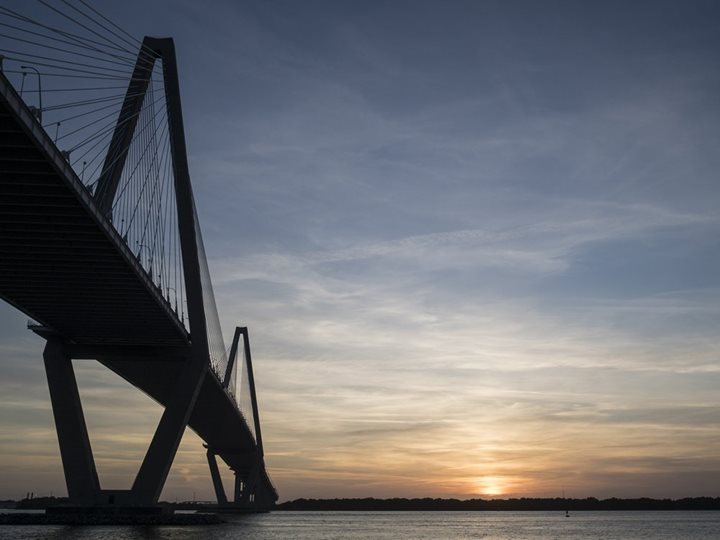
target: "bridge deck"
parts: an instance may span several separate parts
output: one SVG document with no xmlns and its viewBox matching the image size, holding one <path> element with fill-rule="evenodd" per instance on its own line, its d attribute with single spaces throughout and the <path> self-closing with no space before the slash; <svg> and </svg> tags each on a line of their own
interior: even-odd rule
<svg viewBox="0 0 720 540">
<path fill-rule="evenodd" d="M 233 470 L 243 472 L 249 465 L 256 449 L 256 444 L 246 420 L 239 411 L 232 398 L 223 388 L 214 373 L 208 373 L 202 385 L 188 425 L 195 432 L 210 446 L 218 450 L 218 453 Z M 169 401 L 174 382 L 179 374 L 179 363 L 159 361 L 111 360 L 103 360 L 102 363 L 162 405 Z"/>
<path fill-rule="evenodd" d="M 7 80 L 0 74 L 0 295 L 29 316 L 77 343 L 110 343 L 117 342 L 182 344 L 188 341 L 187 332 L 167 301 L 161 295 L 137 260 L 108 221 L 95 210 L 92 198 L 45 132 L 22 104 Z"/>
</svg>

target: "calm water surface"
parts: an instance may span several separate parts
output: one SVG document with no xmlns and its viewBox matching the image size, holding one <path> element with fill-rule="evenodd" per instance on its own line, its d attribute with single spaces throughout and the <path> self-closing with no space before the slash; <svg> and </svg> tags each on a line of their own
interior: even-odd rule
<svg viewBox="0 0 720 540">
<path fill-rule="evenodd" d="M 638 539 L 679 540 L 720 539 L 720 511 L 702 512 L 574 512 L 568 519 L 560 512 L 276 512 L 268 514 L 230 517 L 231 522 L 222 525 L 199 527 L 116 527 L 0 526 L 0 538 L 109 540 L 114 539 L 220 540 L 235 539 L 260 540 L 295 539 L 304 540 L 355 539 L 411 540 L 436 539 L 484 539 L 488 540 L 529 539 L 545 540 L 556 539 L 633 540 Z"/>
</svg>

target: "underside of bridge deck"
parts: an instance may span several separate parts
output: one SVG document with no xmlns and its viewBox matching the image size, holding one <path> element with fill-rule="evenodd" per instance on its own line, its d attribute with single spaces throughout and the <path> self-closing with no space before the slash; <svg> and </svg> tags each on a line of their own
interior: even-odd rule
<svg viewBox="0 0 720 540">
<path fill-rule="evenodd" d="M 168 302 L 154 290 L 148 276 L 108 223 L 93 209 L 90 195 L 69 167 L 63 167 L 64 159 L 53 145 L 45 145 L 41 134 L 30 130 L 39 127 L 33 118 L 23 118 L 17 97 L 6 81 L 0 81 L 0 158 L 0 296 L 37 321 L 77 343 L 107 343 L 188 344 L 187 333 Z"/>
</svg>

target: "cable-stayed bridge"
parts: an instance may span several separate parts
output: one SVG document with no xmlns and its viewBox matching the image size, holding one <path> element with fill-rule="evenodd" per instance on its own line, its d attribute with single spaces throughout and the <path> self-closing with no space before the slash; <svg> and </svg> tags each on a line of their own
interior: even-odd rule
<svg viewBox="0 0 720 540">
<path fill-rule="evenodd" d="M 147 37 L 138 41 L 83 0 L 50 4 L 41 0 L 46 19 L 0 6 L 0 278 L 0 296 L 33 319 L 30 328 L 46 340 L 44 360 L 69 499 L 75 506 L 140 507 L 157 503 L 186 426 L 203 438 L 218 503 L 229 508 L 266 511 L 278 498 L 266 470 L 247 328 L 237 328 L 228 351 L 222 336 L 190 180 L 174 45 L 172 39 Z M 165 408 L 130 490 L 103 490 L 96 469 L 71 360 L 93 358 L 147 394 Z M 216 455 L 234 472 L 234 493 L 225 494 Z"/>
</svg>

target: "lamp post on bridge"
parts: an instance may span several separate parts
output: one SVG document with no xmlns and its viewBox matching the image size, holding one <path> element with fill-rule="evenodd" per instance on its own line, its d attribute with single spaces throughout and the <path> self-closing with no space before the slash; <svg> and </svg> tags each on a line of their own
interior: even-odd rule
<svg viewBox="0 0 720 540">
<path fill-rule="evenodd" d="M 165 288 L 167 289 L 167 299 L 169 303 L 170 301 L 170 290 L 173 290 L 175 294 L 175 306 L 174 311 L 175 309 L 175 313 L 177 316 L 177 289 L 173 287 L 169 287 Z"/>
<path fill-rule="evenodd" d="M 148 251 L 149 255 L 148 256 L 148 261 L 150 270 L 150 274 L 152 278 L 152 265 L 153 253 L 148 245 L 144 244 L 138 244 L 138 255 L 137 255 L 140 260 L 141 264 L 142 262 L 141 256 L 142 252 L 142 248 L 144 248 Z"/>
<path fill-rule="evenodd" d="M 38 78 L 38 89 L 39 107 L 37 111 L 37 117 L 40 122 L 42 122 L 42 98 L 41 79 L 41 75 L 38 69 L 31 66 L 22 65 L 20 69 L 25 69 L 34 71 Z"/>
</svg>

